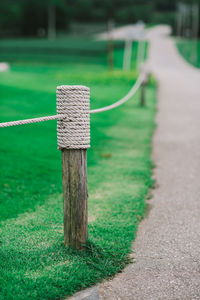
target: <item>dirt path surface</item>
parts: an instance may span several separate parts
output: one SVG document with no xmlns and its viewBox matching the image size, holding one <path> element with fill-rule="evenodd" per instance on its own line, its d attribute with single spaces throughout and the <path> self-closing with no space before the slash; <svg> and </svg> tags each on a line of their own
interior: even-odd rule
<svg viewBox="0 0 200 300">
<path fill-rule="evenodd" d="M 158 101 L 157 128 L 153 143 L 153 157 L 156 167 L 154 174 L 158 186 L 153 192 L 153 197 L 150 201 L 151 210 L 147 218 L 142 221 L 139 228 L 136 240 L 133 245 L 133 255 L 136 261 L 127 267 L 122 273 L 117 275 L 113 280 L 107 281 L 94 288 L 88 290 L 84 293 L 79 294 L 73 298 L 92 300 L 96 299 L 115 300 L 121 299 L 134 300 L 169 300 L 173 299 L 188 300 L 200 299 L 200 71 L 192 67 L 183 60 L 176 50 L 173 40 L 168 37 L 169 30 L 168 26 L 159 26 L 149 30 L 148 34 L 151 44 L 149 61 L 150 67 L 158 82 Z"/>
</svg>

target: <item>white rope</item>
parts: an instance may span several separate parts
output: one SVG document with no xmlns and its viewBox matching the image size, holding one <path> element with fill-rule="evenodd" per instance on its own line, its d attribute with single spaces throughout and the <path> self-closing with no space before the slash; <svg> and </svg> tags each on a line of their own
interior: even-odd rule
<svg viewBox="0 0 200 300">
<path fill-rule="evenodd" d="M 0 128 L 15 126 L 28 124 L 46 121 L 53 120 L 64 120 L 66 124 L 66 122 L 77 120 L 77 115 L 75 107 L 78 103 L 79 109 L 79 120 L 83 126 L 86 112 L 88 108 L 88 98 L 89 88 L 86 93 L 84 97 L 84 89 L 81 93 L 82 86 L 61 86 L 59 91 L 57 91 L 57 103 L 63 103 L 64 99 L 66 99 L 67 93 L 64 89 L 69 90 L 74 93 L 75 89 L 71 87 L 76 87 L 78 94 L 70 94 L 70 98 L 71 104 L 68 103 L 64 110 L 59 107 L 61 106 L 57 106 L 57 110 L 58 114 L 57 115 L 35 118 L 22 120 L 7 122 L 0 123 Z M 90 110 L 89 113 L 92 114 L 98 113 L 110 110 L 115 108 L 121 105 L 129 100 L 138 90 L 145 79 L 145 75 L 143 72 L 138 78 L 136 82 L 129 92 L 123 98 L 116 102 L 108 106 L 97 109 Z M 60 91 L 62 90 L 64 94 L 61 97 Z M 82 103 L 79 101 L 83 97 Z M 84 130 L 80 133 L 83 135 Z M 76 103 L 76 105 L 73 104 Z"/>
<path fill-rule="evenodd" d="M 115 108 L 121 105 L 129 100 L 137 91 L 143 82 L 145 75 L 143 74 L 141 74 L 138 78 L 136 82 L 129 92 L 123 98 L 116 102 L 112 104 L 102 108 L 91 110 L 90 109 L 90 114 L 98 113 L 110 110 Z"/>
<path fill-rule="evenodd" d="M 90 88 L 83 86 L 66 86 L 65 85 L 57 87 L 57 111 L 58 115 L 66 115 L 69 117 L 65 120 L 58 120 L 57 125 L 57 143 L 59 149 L 86 149 L 90 147 Z"/>
<path fill-rule="evenodd" d="M 15 126 L 28 124 L 40 122 L 52 120 L 64 119 L 67 116 L 63 115 L 55 115 L 51 116 L 41 117 L 35 118 L 22 120 L 7 122 L 0 123 L 0 128 Z"/>
</svg>

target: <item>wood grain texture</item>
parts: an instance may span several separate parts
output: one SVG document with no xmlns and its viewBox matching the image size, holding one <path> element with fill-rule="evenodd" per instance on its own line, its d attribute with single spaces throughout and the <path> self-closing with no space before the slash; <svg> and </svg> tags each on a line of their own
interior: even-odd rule
<svg viewBox="0 0 200 300">
<path fill-rule="evenodd" d="M 64 243 L 66 247 L 69 246 L 75 249 L 83 249 L 87 239 L 87 228 L 88 222 L 87 201 L 88 197 L 87 186 L 87 150 L 82 150 L 62 149 L 62 169 L 63 191 L 63 198 L 64 220 Z"/>
</svg>

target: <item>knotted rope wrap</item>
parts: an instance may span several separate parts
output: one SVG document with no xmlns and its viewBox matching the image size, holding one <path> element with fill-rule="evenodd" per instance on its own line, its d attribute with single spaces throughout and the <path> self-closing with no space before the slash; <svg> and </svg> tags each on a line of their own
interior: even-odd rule
<svg viewBox="0 0 200 300">
<path fill-rule="evenodd" d="M 57 139 L 58 149 L 86 149 L 90 147 L 90 88 L 83 86 L 67 86 L 63 85 L 57 87 L 57 111 L 58 115 L 64 115 L 65 117 L 57 122 Z"/>
</svg>

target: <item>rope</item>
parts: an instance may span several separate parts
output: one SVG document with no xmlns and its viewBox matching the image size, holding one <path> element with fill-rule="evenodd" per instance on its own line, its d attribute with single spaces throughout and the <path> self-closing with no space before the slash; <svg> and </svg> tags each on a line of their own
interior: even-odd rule
<svg viewBox="0 0 200 300">
<path fill-rule="evenodd" d="M 7 122 L 0 123 L 0 128 L 15 126 L 28 124 L 40 122 L 52 120 L 56 120 L 63 119 L 67 116 L 63 115 L 54 115 L 52 116 L 41 117 L 35 118 L 22 120 Z"/>
<path fill-rule="evenodd" d="M 57 143 L 59 149 L 86 149 L 90 147 L 90 88 L 83 86 L 66 86 L 65 85 L 57 87 L 57 111 L 58 115 L 68 115 L 68 118 L 66 120 L 62 119 L 57 121 Z"/>
<path fill-rule="evenodd" d="M 143 74 L 141 74 L 138 78 L 136 82 L 129 92 L 123 98 L 116 102 L 112 104 L 105 107 L 100 108 L 98 109 L 90 110 L 90 114 L 93 114 L 102 112 L 110 110 L 115 108 L 121 105 L 129 100 L 137 91 L 143 82 L 145 75 Z"/>
<path fill-rule="evenodd" d="M 63 123 L 74 121 L 77 120 L 78 115 L 77 115 L 75 107 L 78 103 L 79 109 L 79 120 L 83 126 L 84 124 L 85 113 L 87 116 L 86 110 L 89 104 L 84 101 L 82 103 L 80 100 L 82 96 L 85 101 L 88 95 L 89 91 L 85 86 L 84 88 L 87 89 L 87 93 L 84 95 L 84 89 L 81 93 L 83 86 L 59 86 L 57 92 L 57 105 L 58 103 L 57 110 L 58 114 L 57 115 L 35 118 L 22 120 L 7 122 L 0 123 L 0 128 L 15 126 L 28 124 L 40 122 L 53 120 L 64 121 Z M 129 92 L 123 98 L 116 102 L 108 106 L 97 109 L 90 110 L 89 113 L 92 114 L 98 113 L 110 110 L 115 108 L 121 105 L 129 100 L 137 91 L 145 79 L 145 74 L 141 74 L 138 78 L 136 82 Z M 67 110 L 63 108 L 61 110 L 61 104 L 68 95 L 69 90 L 70 92 L 70 103 L 72 104 L 66 106 Z M 74 93 L 73 95 L 71 94 L 72 90 Z M 77 90 L 78 93 L 74 92 Z M 81 134 L 83 135 L 83 131 Z M 60 122 L 57 123 L 61 124 Z"/>
</svg>

